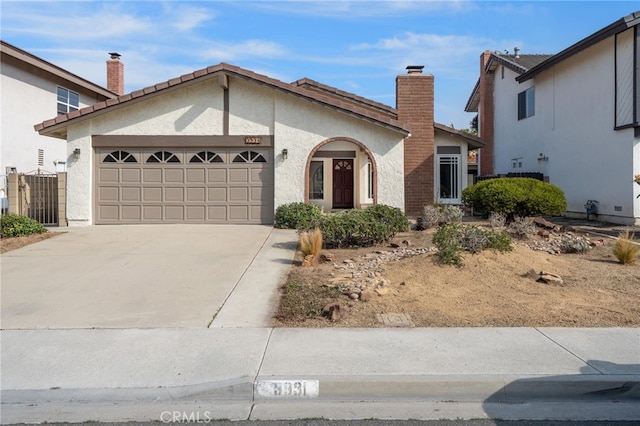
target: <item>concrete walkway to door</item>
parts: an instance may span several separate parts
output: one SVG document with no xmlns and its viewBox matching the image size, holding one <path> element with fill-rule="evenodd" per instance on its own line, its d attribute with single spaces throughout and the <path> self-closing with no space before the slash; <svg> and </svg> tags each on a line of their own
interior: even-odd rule
<svg viewBox="0 0 640 426">
<path fill-rule="evenodd" d="M 233 303 L 220 312 L 237 319 L 236 309 L 245 313 L 244 321 L 249 326 L 268 326 L 277 301 L 278 284 L 284 281 L 295 251 L 295 232 L 275 229 L 270 226 L 246 225 L 124 225 L 71 228 L 62 235 L 2 255 L 2 290 L 1 329 L 208 327 L 228 299 Z M 237 287 L 246 295 L 251 293 L 262 309 L 253 313 L 241 306 L 237 298 L 229 297 Z M 267 276 L 271 279 L 258 293 L 249 291 L 241 279 L 247 274 Z"/>
</svg>

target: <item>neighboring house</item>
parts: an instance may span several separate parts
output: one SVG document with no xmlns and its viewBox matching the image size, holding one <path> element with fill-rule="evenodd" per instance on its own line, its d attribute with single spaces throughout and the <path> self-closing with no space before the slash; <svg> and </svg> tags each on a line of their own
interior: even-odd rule
<svg viewBox="0 0 640 426">
<path fill-rule="evenodd" d="M 434 76 L 422 74 L 422 66 L 407 67 L 410 73 L 397 77 L 397 109 L 306 79 L 287 83 L 235 66 L 222 63 L 49 120 L 35 126 L 39 134 L 67 140 L 68 165 L 67 216 L 70 224 L 175 223 L 272 223 L 275 209 L 280 205 L 293 202 L 313 202 L 328 211 L 384 204 L 404 209 L 411 214 L 420 214 L 424 205 L 435 201 L 458 203 L 462 189 L 466 186 L 468 147 L 476 148 L 483 145 L 479 138 L 433 122 Z"/>
<path fill-rule="evenodd" d="M 527 172 L 542 173 L 548 181 L 560 187 L 565 193 L 568 204 L 566 215 L 572 217 L 586 217 L 588 201 L 596 201 L 598 219 L 615 223 L 640 225 L 640 186 L 633 184 L 633 177 L 640 172 L 640 12 L 635 12 L 611 24 L 555 55 L 523 55 L 516 49 L 512 54 L 485 51 L 480 58 L 480 77 L 465 108 L 467 112 L 478 112 L 479 135 L 487 145 L 480 152 L 480 175 L 496 175 Z"/>
<path fill-rule="evenodd" d="M 0 41 L 0 87 L 1 125 L 0 142 L 0 175 L 2 179 L 0 186 L 3 199 L 6 192 L 6 175 L 14 170 L 21 173 L 64 171 L 69 158 L 65 142 L 41 136 L 33 131 L 33 124 L 49 118 L 57 113 L 63 114 L 118 96 L 116 94 L 18 48 L 4 41 Z"/>
</svg>

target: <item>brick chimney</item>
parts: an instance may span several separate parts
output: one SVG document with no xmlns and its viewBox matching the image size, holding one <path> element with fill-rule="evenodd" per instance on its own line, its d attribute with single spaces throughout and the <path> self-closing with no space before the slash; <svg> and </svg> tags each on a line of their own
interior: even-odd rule
<svg viewBox="0 0 640 426">
<path fill-rule="evenodd" d="M 107 89 L 119 95 L 124 95 L 124 64 L 120 60 L 120 54 L 113 52 L 109 54 L 110 58 L 107 62 Z"/>
<path fill-rule="evenodd" d="M 435 165 L 434 156 L 435 137 L 434 132 L 434 79 L 433 75 L 421 73 L 424 66 L 411 65 L 407 67 L 408 74 L 396 76 L 396 108 L 398 112 L 398 120 L 409 125 L 411 135 L 405 139 L 404 144 L 405 211 L 407 215 L 422 215 L 423 206 L 434 203 L 434 169 Z"/>
<path fill-rule="evenodd" d="M 478 135 L 487 144 L 480 150 L 479 175 L 494 175 L 494 98 L 494 74 L 485 70 L 488 62 L 492 54 L 489 50 L 481 53 L 480 60 L 479 95 L 480 97 L 478 109 Z"/>
</svg>

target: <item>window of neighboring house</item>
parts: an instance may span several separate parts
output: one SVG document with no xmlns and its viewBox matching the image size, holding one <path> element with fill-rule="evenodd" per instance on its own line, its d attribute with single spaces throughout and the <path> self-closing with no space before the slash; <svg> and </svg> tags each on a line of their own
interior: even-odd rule
<svg viewBox="0 0 640 426">
<path fill-rule="evenodd" d="M 324 163 L 323 161 L 311 161 L 309 179 L 310 177 L 310 199 L 319 200 L 324 199 L 323 189 L 324 183 L 324 175 L 323 171 Z"/>
<path fill-rule="evenodd" d="M 530 117 L 535 115 L 535 94 L 534 87 L 530 87 L 530 88 L 518 94 L 518 120 Z"/>
<path fill-rule="evenodd" d="M 57 111 L 58 115 L 66 114 L 73 111 L 77 111 L 79 108 L 79 94 L 71 91 L 67 89 L 61 87 L 57 87 Z"/>
</svg>

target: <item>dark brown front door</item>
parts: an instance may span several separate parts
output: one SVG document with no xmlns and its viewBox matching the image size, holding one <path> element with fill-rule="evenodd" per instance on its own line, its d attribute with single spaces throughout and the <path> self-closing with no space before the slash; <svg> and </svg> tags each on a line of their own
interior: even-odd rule
<svg viewBox="0 0 640 426">
<path fill-rule="evenodd" d="M 334 158 L 333 163 L 333 208 L 353 208 L 353 160 L 349 159 L 339 160 Z"/>
</svg>

